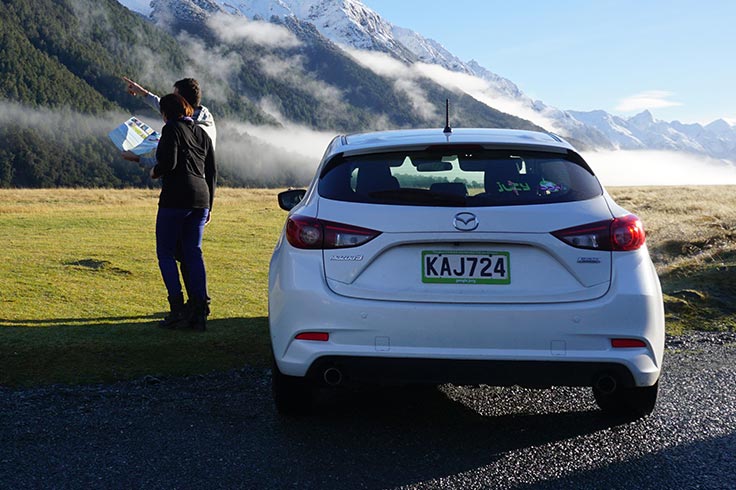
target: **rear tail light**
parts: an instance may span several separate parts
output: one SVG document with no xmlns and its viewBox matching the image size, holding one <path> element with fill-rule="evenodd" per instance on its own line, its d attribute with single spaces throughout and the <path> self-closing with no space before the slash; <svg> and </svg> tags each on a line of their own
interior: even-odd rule
<svg viewBox="0 0 736 490">
<path fill-rule="evenodd" d="M 294 216 L 287 219 L 286 232 L 287 239 L 292 246 L 303 249 L 331 249 L 355 247 L 366 243 L 381 234 L 380 232 L 355 226 L 300 216 Z"/>
<path fill-rule="evenodd" d="M 329 341 L 329 333 L 325 332 L 303 332 L 296 335 L 295 339 L 299 340 L 322 341 Z"/>
<path fill-rule="evenodd" d="M 618 339 L 611 339 L 611 346 L 614 348 L 639 348 L 646 347 L 646 343 L 643 341 L 638 339 L 620 338 Z"/>
<path fill-rule="evenodd" d="M 645 242 L 645 233 L 641 221 L 634 215 L 626 215 L 626 216 L 561 230 L 552 233 L 555 237 L 576 248 L 610 251 L 630 251 L 639 249 Z"/>
</svg>

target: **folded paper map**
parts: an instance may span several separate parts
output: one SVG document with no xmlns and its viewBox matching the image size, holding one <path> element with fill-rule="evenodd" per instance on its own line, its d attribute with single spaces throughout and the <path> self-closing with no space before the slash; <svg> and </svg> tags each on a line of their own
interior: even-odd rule
<svg viewBox="0 0 736 490">
<path fill-rule="evenodd" d="M 132 117 L 126 121 L 108 134 L 109 137 L 118 148 L 124 151 L 130 151 L 137 155 L 143 155 L 156 149 L 161 135 L 152 128 L 135 117 Z"/>
</svg>

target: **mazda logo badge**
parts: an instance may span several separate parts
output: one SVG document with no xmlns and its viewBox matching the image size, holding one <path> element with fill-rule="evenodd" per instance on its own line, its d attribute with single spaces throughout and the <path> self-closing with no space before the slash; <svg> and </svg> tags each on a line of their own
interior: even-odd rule
<svg viewBox="0 0 736 490">
<path fill-rule="evenodd" d="M 453 226 L 460 231 L 471 231 L 475 230 L 479 226 L 479 222 L 477 218 L 474 214 L 467 212 L 463 212 L 455 215 L 453 222 Z"/>
</svg>

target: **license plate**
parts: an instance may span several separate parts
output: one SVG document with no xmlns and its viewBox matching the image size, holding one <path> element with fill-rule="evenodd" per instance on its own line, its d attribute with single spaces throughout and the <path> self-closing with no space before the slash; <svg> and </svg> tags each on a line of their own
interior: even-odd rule
<svg viewBox="0 0 736 490">
<path fill-rule="evenodd" d="M 459 284 L 510 284 L 510 253 L 502 251 L 422 251 L 422 283 Z"/>
</svg>

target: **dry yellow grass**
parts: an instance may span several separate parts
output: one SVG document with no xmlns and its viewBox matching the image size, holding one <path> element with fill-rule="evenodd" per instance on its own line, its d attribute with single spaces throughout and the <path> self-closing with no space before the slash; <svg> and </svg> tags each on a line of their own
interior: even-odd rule
<svg viewBox="0 0 736 490">
<path fill-rule="evenodd" d="M 663 274 L 684 266 L 728 259 L 736 247 L 736 186 L 699 186 L 697 187 L 648 187 L 614 188 L 608 189 L 610 193 L 619 204 L 638 215 L 644 222 L 650 250 L 659 273 Z"/>
<path fill-rule="evenodd" d="M 667 314 L 668 332 L 680 332 L 686 329 L 703 329 L 736 330 L 736 186 L 695 186 L 691 187 L 657 187 L 611 188 L 609 192 L 618 203 L 636 214 L 643 220 L 649 249 L 662 283 Z"/>
</svg>

